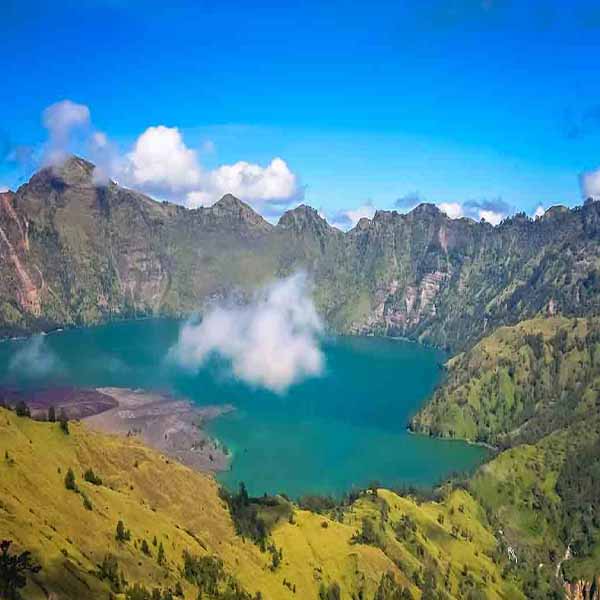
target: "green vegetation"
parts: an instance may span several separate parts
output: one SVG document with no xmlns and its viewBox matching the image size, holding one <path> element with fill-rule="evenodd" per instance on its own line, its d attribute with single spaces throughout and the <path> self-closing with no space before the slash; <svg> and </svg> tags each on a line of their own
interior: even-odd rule
<svg viewBox="0 0 600 600">
<path fill-rule="evenodd" d="M 438 436 L 460 438 L 507 447 L 515 444 L 535 442 L 550 433 L 564 427 L 596 410 L 597 389 L 600 385 L 600 318 L 568 319 L 557 317 L 523 322 L 514 327 L 502 328 L 480 342 L 471 350 L 450 360 L 447 379 L 435 393 L 431 401 L 413 418 L 411 425 L 414 430 Z"/>
<path fill-rule="evenodd" d="M 595 318 L 579 319 L 552 318 L 527 321 L 510 328 L 502 328 L 483 340 L 470 351 L 451 360 L 447 379 L 436 392 L 431 402 L 417 414 L 412 423 L 414 429 L 432 434 L 486 441 L 509 448 L 479 470 L 466 485 L 485 510 L 487 519 L 498 532 L 506 553 L 510 547 L 515 560 L 507 572 L 519 580 L 528 598 L 562 598 L 560 580 L 594 582 L 600 571 L 600 516 L 598 506 L 600 494 L 600 320 Z"/>
<path fill-rule="evenodd" d="M 75 476 L 73 471 L 69 466 L 69 468 L 65 476 L 65 481 L 64 479 L 66 489 L 69 490 L 77 492 L 78 488 L 75 480 Z"/>
<path fill-rule="evenodd" d="M 29 551 L 24 551 L 19 554 L 12 554 L 10 550 L 12 543 L 10 540 L 4 540 L 0 542 L 0 598 L 7 600 L 19 600 L 23 597 L 20 591 L 26 586 L 28 574 L 37 574 L 41 569 L 40 565 L 36 564 L 33 560 Z"/>
<path fill-rule="evenodd" d="M 85 481 L 97 486 L 102 485 L 102 479 L 94 473 L 93 469 L 89 468 L 84 472 L 84 477 Z"/>
<path fill-rule="evenodd" d="M 244 483 L 242 481 L 237 494 L 232 494 L 223 488 L 220 490 L 220 494 L 228 507 L 238 535 L 248 538 L 257 543 L 262 550 L 266 550 L 266 544 L 268 536 L 273 527 L 281 520 L 289 520 L 293 512 L 290 502 L 281 496 L 272 497 L 268 496 L 253 498 L 249 497 Z"/>
<path fill-rule="evenodd" d="M 13 540 L 18 551 L 29 550 L 43 569 L 28 576 L 25 598 L 35 600 L 45 599 L 45 590 L 60 590 L 69 597 L 107 597 L 109 593 L 126 597 L 175 598 L 178 583 L 186 598 L 261 598 L 270 599 L 319 598 L 320 590 L 345 598 L 374 599 L 377 592 L 419 598 L 422 587 L 435 583 L 435 590 L 448 589 L 450 597 L 461 598 L 460 589 L 476 589 L 487 583 L 490 598 L 523 598 L 516 578 L 501 576 L 508 559 L 498 551 L 498 542 L 480 503 L 463 489 L 444 489 L 434 501 L 402 496 L 377 488 L 354 494 L 337 505 L 319 503 L 321 514 L 301 509 L 284 498 L 249 498 L 243 486 L 236 495 L 221 495 L 213 480 L 165 458 L 131 438 L 100 435 L 72 421 L 68 437 L 51 423 L 17 418 L 14 413 L 0 409 L 0 452 L 9 450 L 15 464 L 0 463 L 0 536 Z M 96 485 L 85 477 L 87 470 L 102 474 L 103 485 Z M 79 494 L 65 487 L 70 468 Z M 383 573 L 389 573 L 397 585 L 381 582 Z M 84 505 L 86 496 L 95 509 L 88 511 Z M 157 490 L 156 480 L 169 482 Z M 18 485 L 19 501 L 12 494 Z M 265 533 L 254 540 L 256 531 Z"/>
<path fill-rule="evenodd" d="M 199 597 L 206 597 L 212 600 L 254 600 L 259 600 L 262 596 L 259 592 L 253 597 L 248 592 L 244 591 L 237 580 L 226 572 L 222 560 L 211 556 L 197 557 L 193 556 L 187 552 L 184 552 L 184 558 L 183 576 L 191 583 L 197 587 Z"/>
<path fill-rule="evenodd" d="M 119 542 L 125 542 L 131 540 L 131 535 L 130 531 L 126 529 L 122 520 L 119 520 L 116 527 L 115 539 Z"/>
<path fill-rule="evenodd" d="M 68 419 L 66 414 L 64 410 L 61 410 L 59 418 L 60 428 L 62 432 L 66 435 L 69 435 L 70 432 L 69 429 Z"/>
</svg>

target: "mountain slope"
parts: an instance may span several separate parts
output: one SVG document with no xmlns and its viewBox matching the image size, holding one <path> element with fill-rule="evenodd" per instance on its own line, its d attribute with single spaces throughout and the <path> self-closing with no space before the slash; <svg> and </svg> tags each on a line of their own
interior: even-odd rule
<svg viewBox="0 0 600 600">
<path fill-rule="evenodd" d="M 544 581 L 565 580 L 569 598 L 584 598 L 582 590 L 600 593 L 600 512 L 598 504 L 600 487 L 600 318 L 553 318 L 526 320 L 514 326 L 500 328 L 468 351 L 449 360 L 447 377 L 428 402 L 411 421 L 411 429 L 432 435 L 483 441 L 510 448 L 479 469 L 466 485 L 478 500 L 519 557 L 518 573 L 528 597 L 545 597 L 540 587 Z"/>
<path fill-rule="evenodd" d="M 517 326 L 500 328 L 477 344 L 470 350 L 449 360 L 447 378 L 435 392 L 432 398 L 412 419 L 411 428 L 416 431 L 444 437 L 453 437 L 496 444 L 513 445 L 524 442 L 535 442 L 545 435 L 596 413 L 600 407 L 597 391 L 600 385 L 600 322 L 599 318 L 573 319 L 555 317 L 520 322 Z"/>
<path fill-rule="evenodd" d="M 479 504 L 464 490 L 448 490 L 438 502 L 420 502 L 383 490 L 367 494 L 322 515 L 292 507 L 292 516 L 278 521 L 269 539 L 282 559 L 275 564 L 271 551 L 262 552 L 256 544 L 235 534 L 234 525 L 212 479 L 171 461 L 131 439 L 95 433 L 76 423 L 70 423 L 70 434 L 65 436 L 58 423 L 39 423 L 0 408 L 0 451 L 5 458 L 0 462 L 0 539 L 11 539 L 18 550 L 29 549 L 43 569 L 31 577 L 24 598 L 108 598 L 111 582 L 108 556 L 113 556 L 118 574 L 116 590 L 139 583 L 148 589 L 182 587 L 186 598 L 196 598 L 196 589 L 184 576 L 184 551 L 194 556 L 222 559 L 225 571 L 250 593 L 261 592 L 264 599 L 318 598 L 321 586 L 339 585 L 343 598 L 372 599 L 383 575 L 388 573 L 416 599 L 427 586 L 446 590 L 449 598 L 464 598 L 472 591 L 486 589 L 488 598 L 523 598 L 515 581 L 501 577 L 502 566 L 508 562 Z M 119 519 L 130 532 L 129 540 L 118 541 L 115 536 Z M 82 475 L 89 468 L 103 481 L 98 485 L 85 479 Z M 76 491 L 65 487 L 69 468 L 74 472 Z M 158 564 L 159 545 L 164 547 L 165 562 Z M 365 519 L 371 523 L 370 535 L 366 533 Z"/>
<path fill-rule="evenodd" d="M 466 348 L 497 327 L 542 314 L 582 315 L 597 314 L 600 306 L 600 203 L 589 202 L 577 209 L 553 208 L 535 222 L 520 214 L 495 227 L 465 219 L 451 220 L 432 205 L 421 205 L 406 215 L 379 210 L 371 221 L 364 219 L 347 234 L 328 225 L 315 211 L 304 205 L 284 214 L 275 227 L 230 194 L 211 207 L 192 210 L 151 199 L 111 183 L 103 187 L 94 184 L 92 164 L 73 157 L 59 169 L 43 169 L 15 193 L 0 193 L 0 332 L 5 335 L 73 324 L 90 324 L 108 319 L 154 314 L 185 315 L 201 309 L 207 303 L 232 294 L 243 300 L 260 283 L 304 268 L 315 280 L 315 298 L 325 319 L 336 331 L 404 335 L 456 350 Z"/>
</svg>

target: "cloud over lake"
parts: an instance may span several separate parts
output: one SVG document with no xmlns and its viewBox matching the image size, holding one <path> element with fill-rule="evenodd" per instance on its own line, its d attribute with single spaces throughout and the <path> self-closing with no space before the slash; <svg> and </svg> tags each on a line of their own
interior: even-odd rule
<svg viewBox="0 0 600 600">
<path fill-rule="evenodd" d="M 34 379 L 48 377 L 51 373 L 61 370 L 61 364 L 57 357 L 48 346 L 43 335 L 36 335 L 23 342 L 23 346 L 15 353 L 10 362 L 9 367 L 10 372 L 27 378 Z"/>
<path fill-rule="evenodd" d="M 198 370 L 213 356 L 219 356 L 227 360 L 235 377 L 249 384 L 266 388 L 278 393 L 283 393 L 292 385 L 306 378 L 320 375 L 324 367 L 324 357 L 320 347 L 320 339 L 323 329 L 323 325 L 312 300 L 310 286 L 304 274 L 297 274 L 267 286 L 258 292 L 249 304 L 231 307 L 219 306 L 210 310 L 200 322 L 188 322 L 182 327 L 177 344 L 170 349 L 169 357 L 182 367 L 191 370 Z"/>
</svg>

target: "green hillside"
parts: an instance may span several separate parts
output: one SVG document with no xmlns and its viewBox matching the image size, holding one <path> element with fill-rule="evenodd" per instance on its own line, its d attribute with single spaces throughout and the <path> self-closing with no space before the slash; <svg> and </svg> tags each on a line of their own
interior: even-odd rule
<svg viewBox="0 0 600 600">
<path fill-rule="evenodd" d="M 503 538 L 516 549 L 530 565 L 520 577 L 530 585 L 541 583 L 540 564 L 556 568 L 563 557 L 570 556 L 562 565 L 558 580 L 594 582 L 600 571 L 600 402 L 600 319 L 569 319 L 557 317 L 523 322 L 514 327 L 501 328 L 466 352 L 449 360 L 447 379 L 412 420 L 412 429 L 429 434 L 483 441 L 509 448 L 479 470 L 468 483 L 468 488 L 503 532 Z"/>
<path fill-rule="evenodd" d="M 73 422 L 67 436 L 57 423 L 41 423 L 0 408 L 0 516 L 0 538 L 13 540 L 13 551 L 29 550 L 42 569 L 31 576 L 23 597 L 34 600 L 53 594 L 58 598 L 106 598 L 133 590 L 136 583 L 148 589 L 182 590 L 184 597 L 196 599 L 201 587 L 205 598 L 245 598 L 242 589 L 253 597 L 260 591 L 263 598 L 318 598 L 339 588 L 342 598 L 385 599 L 399 596 L 375 594 L 381 585 L 383 594 L 389 586 L 411 598 L 523 598 L 517 577 L 503 571 L 509 562 L 480 504 L 466 490 L 447 488 L 437 499 L 423 502 L 385 490 L 369 491 L 341 505 L 323 510 L 322 514 L 300 509 L 280 497 L 273 505 L 263 503 L 258 514 L 269 532 L 264 545 L 237 534 L 235 525 L 213 479 L 189 470 L 130 439 L 97 434 Z M 199 563 L 204 577 L 219 560 L 223 565 L 216 592 L 188 577 Z M 120 520 L 129 539 L 116 540 L 117 525 Z M 72 469 L 76 490 L 66 488 L 68 469 Z M 102 483 L 89 481 L 83 476 L 89 468 Z M 159 560 L 159 547 L 163 547 L 165 561 Z M 238 588 L 237 597 L 225 593 Z"/>
<path fill-rule="evenodd" d="M 600 320 L 596 318 L 582 319 L 554 318 L 525 321 L 513 327 L 500 328 L 477 344 L 470 350 L 451 359 L 447 365 L 447 378 L 427 404 L 412 419 L 411 425 L 414 430 L 438 436 L 459 438 L 506 446 L 526 441 L 536 441 L 546 434 L 564 427 L 576 420 L 587 418 L 598 410 L 598 391 L 600 384 Z"/>
</svg>

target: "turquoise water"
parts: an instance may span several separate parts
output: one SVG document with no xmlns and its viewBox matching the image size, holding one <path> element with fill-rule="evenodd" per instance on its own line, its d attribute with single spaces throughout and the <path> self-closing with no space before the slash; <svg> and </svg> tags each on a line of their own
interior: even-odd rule
<svg viewBox="0 0 600 600">
<path fill-rule="evenodd" d="M 376 480 L 388 486 L 407 484 L 426 485 L 434 483 L 452 471 L 473 468 L 485 455 L 484 449 L 454 441 L 444 441 L 411 435 L 406 432 L 407 421 L 432 390 L 441 377 L 440 364 L 444 356 L 434 349 L 404 341 L 376 338 L 330 338 L 323 343 L 327 366 L 322 377 L 305 381 L 293 387 L 284 396 L 253 388 L 231 378 L 225 364 L 215 361 L 195 374 L 180 370 L 166 360 L 167 351 L 177 340 L 180 321 L 158 319 L 126 322 L 54 333 L 37 340 L 18 340 L 0 343 L 0 383 L 25 386 L 48 385 L 117 386 L 162 390 L 185 396 L 199 404 L 233 403 L 237 410 L 212 422 L 209 430 L 233 451 L 232 470 L 218 476 L 225 485 L 232 486 L 243 480 L 253 494 L 284 492 L 294 497 L 304 493 L 341 493 Z"/>
</svg>

